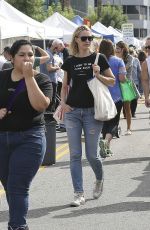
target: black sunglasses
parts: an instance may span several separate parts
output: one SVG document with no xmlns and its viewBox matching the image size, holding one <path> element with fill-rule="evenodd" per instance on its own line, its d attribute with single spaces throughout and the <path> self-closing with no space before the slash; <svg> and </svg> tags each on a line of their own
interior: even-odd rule
<svg viewBox="0 0 150 230">
<path fill-rule="evenodd" d="M 83 41 L 87 41 L 88 38 L 88 41 L 92 41 L 93 40 L 93 36 L 82 36 L 80 37 L 81 41 L 85 42 Z"/>
<path fill-rule="evenodd" d="M 145 49 L 150 49 L 150 46 L 145 46 Z"/>
</svg>

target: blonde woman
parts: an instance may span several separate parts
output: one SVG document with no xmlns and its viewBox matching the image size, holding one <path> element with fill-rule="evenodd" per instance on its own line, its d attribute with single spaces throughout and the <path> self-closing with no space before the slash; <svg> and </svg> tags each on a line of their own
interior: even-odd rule
<svg viewBox="0 0 150 230">
<path fill-rule="evenodd" d="M 102 55 L 99 56 L 98 65 L 93 64 L 97 54 L 92 52 L 91 48 L 93 37 L 91 31 L 88 27 L 84 26 L 79 26 L 75 31 L 72 38 L 71 46 L 72 56 L 67 59 L 62 66 L 62 68 L 64 71 L 64 76 L 61 94 L 61 103 L 65 112 L 65 123 L 67 132 L 70 151 L 70 166 L 73 185 L 74 191 L 74 199 L 72 203 L 71 201 L 71 206 L 78 206 L 85 203 L 84 191 L 83 186 L 82 163 L 82 145 L 81 138 L 82 130 L 84 131 L 85 139 L 85 151 L 87 159 L 95 175 L 96 179 L 95 186 L 93 192 L 93 196 L 95 199 L 99 198 L 102 193 L 103 185 L 103 171 L 101 159 L 99 152 L 98 146 L 99 138 L 102 128 L 103 122 L 94 119 L 94 100 L 91 92 L 88 87 L 87 82 L 93 75 L 93 70 L 96 77 L 106 85 L 113 85 L 115 81 L 112 72 L 109 67 L 108 63 L 105 57 Z M 66 92 L 68 88 L 68 83 L 70 86 L 69 94 L 66 100 Z"/>
</svg>

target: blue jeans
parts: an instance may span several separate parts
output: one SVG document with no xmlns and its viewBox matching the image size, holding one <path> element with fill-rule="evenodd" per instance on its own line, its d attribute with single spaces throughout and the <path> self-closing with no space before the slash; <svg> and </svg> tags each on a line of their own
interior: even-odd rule
<svg viewBox="0 0 150 230">
<path fill-rule="evenodd" d="M 82 165 L 81 159 L 82 157 L 82 142 L 81 140 L 82 130 L 84 131 L 85 141 L 85 150 L 87 159 L 95 175 L 97 180 L 102 180 L 103 178 L 103 171 L 101 158 L 99 152 L 99 141 L 101 130 L 102 130 L 103 122 L 95 120 L 94 117 L 94 108 L 72 108 L 74 109 L 70 112 L 65 113 L 65 122 L 68 139 L 70 151 L 70 166 L 72 179 L 74 190 L 74 192 L 83 192 L 83 186 Z"/>
<path fill-rule="evenodd" d="M 29 188 L 32 180 L 39 168 L 42 162 L 45 152 L 46 148 L 45 127 L 35 127 L 26 131 L 12 132 L 0 132 L 0 180 L 6 192 L 6 195 L 9 207 L 9 224 L 13 229 L 19 227 L 26 226 L 26 217 L 28 209 Z"/>
</svg>

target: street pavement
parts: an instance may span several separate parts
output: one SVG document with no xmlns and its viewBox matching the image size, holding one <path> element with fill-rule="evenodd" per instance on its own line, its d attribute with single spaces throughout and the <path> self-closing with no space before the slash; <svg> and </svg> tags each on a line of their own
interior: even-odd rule
<svg viewBox="0 0 150 230">
<path fill-rule="evenodd" d="M 41 167 L 32 184 L 30 195 L 30 207 L 28 217 L 28 223 L 31 230 L 150 230 L 150 141 L 150 128 L 149 111 L 144 105 L 142 99 L 138 105 L 136 116 L 137 117 L 132 119 L 132 136 L 125 136 L 124 134 L 126 130 L 126 120 L 121 118 L 120 124 L 122 131 L 120 138 L 112 140 L 111 150 L 115 153 L 112 157 L 107 158 L 103 160 L 105 181 L 104 182 L 104 191 L 102 196 L 97 200 L 93 200 L 92 196 L 92 192 L 95 180 L 94 175 L 85 158 L 84 151 L 84 138 L 83 141 L 83 169 L 86 204 L 79 207 L 70 207 L 69 204 L 72 200 L 73 196 L 73 192 L 69 167 L 69 152 L 66 133 L 57 133 L 56 148 L 56 164 L 48 167 Z M 8 219 L 8 207 L 2 190 L 0 190 L 0 230 L 6 230 L 6 227 Z"/>
</svg>

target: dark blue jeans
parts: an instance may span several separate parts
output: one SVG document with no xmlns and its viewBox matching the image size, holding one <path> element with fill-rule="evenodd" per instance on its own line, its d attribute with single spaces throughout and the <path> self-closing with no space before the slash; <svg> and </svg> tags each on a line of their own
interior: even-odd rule
<svg viewBox="0 0 150 230">
<path fill-rule="evenodd" d="M 32 180 L 39 168 L 42 162 L 45 152 L 46 148 L 45 127 L 34 127 L 34 128 L 21 132 L 0 132 L 0 180 L 6 192 L 7 199 L 9 207 L 9 225 L 14 229 L 18 227 L 26 226 L 26 217 L 28 209 L 29 188 Z"/>
</svg>

